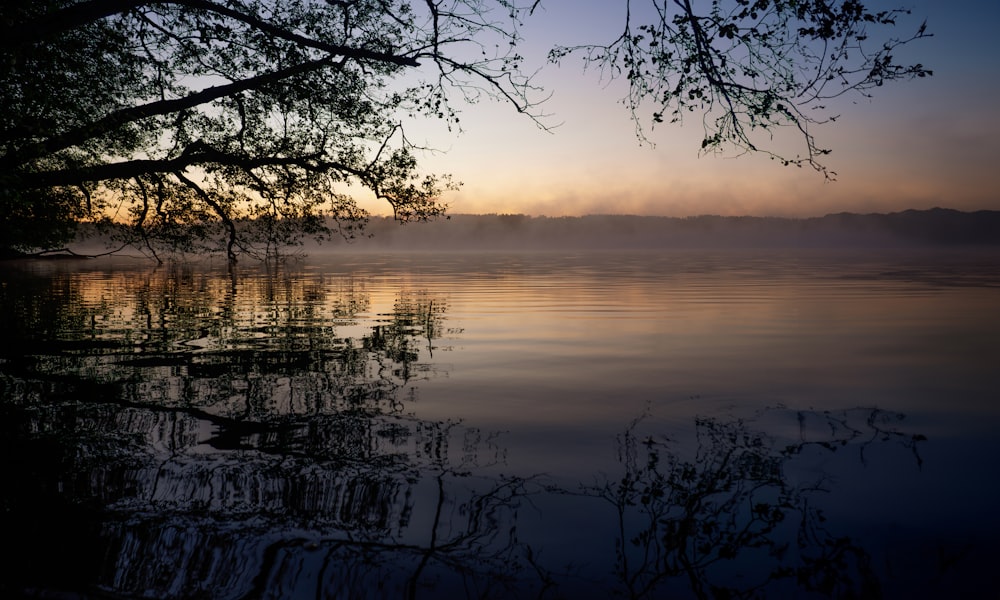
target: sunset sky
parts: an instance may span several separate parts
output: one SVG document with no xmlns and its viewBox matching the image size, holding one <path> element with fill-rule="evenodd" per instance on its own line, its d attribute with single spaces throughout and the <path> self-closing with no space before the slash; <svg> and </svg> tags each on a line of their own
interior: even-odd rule
<svg viewBox="0 0 1000 600">
<path fill-rule="evenodd" d="M 559 67 L 544 64 L 547 51 L 553 44 L 610 41 L 619 31 L 621 3 L 604 0 L 548 0 L 524 30 L 526 68 L 541 68 L 536 80 L 553 94 L 543 107 L 554 129 L 546 132 L 508 106 L 486 102 L 464 108 L 461 118 L 465 131 L 459 136 L 433 124 L 407 130 L 411 136 L 445 152 L 420 156 L 425 170 L 451 174 L 464 186 L 446 197 L 451 213 L 518 213 L 553 216 L 592 214 L 817 216 L 833 212 L 888 212 L 910 208 L 1000 209 L 1000 121 L 995 108 L 1000 92 L 1000 50 L 994 42 L 994 29 L 1000 21 L 1000 2 L 923 0 L 870 2 L 871 7 L 911 6 L 914 20 L 897 31 L 899 36 L 912 33 L 925 17 L 933 37 L 906 46 L 905 55 L 933 70 L 934 77 L 888 85 L 870 100 L 856 96 L 842 99 L 836 110 L 842 115 L 838 123 L 814 129 L 820 145 L 834 150 L 824 163 L 839 174 L 832 184 L 812 170 L 785 167 L 762 156 L 698 156 L 702 130 L 697 117 L 679 125 L 661 125 L 651 135 L 656 147 L 638 144 L 630 117 L 620 101 L 622 87 L 601 85 L 596 73 L 583 73 L 576 60 Z"/>
</svg>

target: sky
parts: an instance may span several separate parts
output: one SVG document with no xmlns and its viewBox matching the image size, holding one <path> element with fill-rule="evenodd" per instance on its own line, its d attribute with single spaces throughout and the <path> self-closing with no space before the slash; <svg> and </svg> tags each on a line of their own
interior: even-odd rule
<svg viewBox="0 0 1000 600">
<path fill-rule="evenodd" d="M 697 118 L 678 125 L 660 125 L 651 135 L 652 145 L 639 143 L 627 110 L 620 103 L 623 87 L 600 81 L 595 72 L 584 73 L 576 60 L 555 67 L 544 62 L 551 45 L 606 40 L 617 34 L 621 2 L 604 0 L 548 0 L 522 31 L 527 43 L 521 49 L 527 70 L 540 69 L 535 78 L 552 96 L 543 104 L 548 131 L 501 103 L 485 101 L 461 108 L 462 133 L 456 134 L 433 122 L 408 128 L 409 137 L 441 151 L 417 155 L 426 172 L 450 173 L 463 187 L 443 197 L 451 213 L 513 213 L 556 217 L 592 214 L 685 216 L 707 214 L 806 217 L 846 211 L 867 213 L 943 207 L 963 210 L 1000 209 L 1000 120 L 994 105 L 1000 94 L 1000 50 L 992 40 L 1000 15 L 998 0 L 876 0 L 866 3 L 873 8 L 907 7 L 913 10 L 912 22 L 897 35 L 914 31 L 924 18 L 933 37 L 915 42 L 899 55 L 935 71 L 932 77 L 891 84 L 877 90 L 873 99 L 851 96 L 835 106 L 841 117 L 835 124 L 813 128 L 820 145 L 833 150 L 823 163 L 838 174 L 831 183 L 809 168 L 786 167 L 763 156 L 699 156 L 702 128 Z M 384 206 L 365 206 L 377 214 L 385 214 Z"/>
</svg>

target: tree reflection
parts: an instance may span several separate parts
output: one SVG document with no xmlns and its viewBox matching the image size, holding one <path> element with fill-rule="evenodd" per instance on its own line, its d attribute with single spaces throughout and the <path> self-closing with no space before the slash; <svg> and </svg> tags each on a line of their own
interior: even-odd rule
<svg viewBox="0 0 1000 600">
<path fill-rule="evenodd" d="M 11 594 L 90 594 L 100 597 L 214 598 L 500 597 L 758 597 L 810 592 L 827 597 L 870 597 L 878 592 L 879 572 L 860 541 L 827 520 L 817 500 L 828 482 L 796 472 L 794 467 L 814 454 L 855 452 L 861 464 L 875 445 L 902 446 L 919 462 L 920 437 L 904 433 L 896 414 L 860 409 L 835 413 L 771 411 L 755 420 L 699 418 L 689 439 L 664 438 L 638 419 L 619 438 L 621 476 L 574 488 L 535 474 L 496 475 L 505 453 L 499 436 L 459 422 L 422 419 L 406 410 L 413 382 L 437 373 L 429 357 L 447 314 L 447 301 L 418 290 L 399 290 L 390 308 L 371 316 L 374 304 L 362 281 L 309 279 L 273 273 L 237 281 L 178 268 L 158 273 L 116 271 L 92 286 L 82 274 L 59 275 L 2 287 L 0 313 L 9 342 L 0 354 L 0 408 L 3 462 L 2 523 L 14 553 L 0 591 Z M 613 522 L 616 539 L 592 538 L 593 556 L 611 559 L 569 570 L 536 539 L 563 536 L 558 513 L 539 516 L 546 535 L 524 531 L 522 510 L 542 498 L 557 513 L 568 499 L 584 503 L 590 523 Z M 766 419 L 774 416 L 796 427 L 791 437 Z"/>
<path fill-rule="evenodd" d="M 314 419 L 299 427 L 247 433 L 237 449 L 216 447 L 217 436 L 206 443 L 197 435 L 209 422 L 222 429 L 228 424 L 182 411 L 93 404 L 51 407 L 38 411 L 8 411 L 4 426 L 5 452 L 26 458 L 6 474 L 5 525 L 9 542 L 27 551 L 12 560 L 27 585 L 52 586 L 50 559 L 83 562 L 87 569 L 66 586 L 116 594 L 169 598 L 294 597 L 304 593 L 326 597 L 381 597 L 415 597 L 450 589 L 458 580 L 484 598 L 518 575 L 511 558 L 524 550 L 512 529 L 527 480 L 516 478 L 481 478 L 471 472 L 485 461 L 495 460 L 496 447 L 492 439 L 460 424 L 423 421 L 404 416 L 351 415 Z"/>
<path fill-rule="evenodd" d="M 449 587 L 457 577 L 480 595 L 504 587 L 518 542 L 507 524 L 516 521 L 516 504 L 525 491 L 525 479 L 475 477 L 473 470 L 499 460 L 495 437 L 455 422 L 427 421 L 404 412 L 411 382 L 434 374 L 426 362 L 448 303 L 418 290 L 400 290 L 390 312 L 362 317 L 372 306 L 362 281 L 327 282 L 272 274 L 233 281 L 177 267 L 158 272 L 104 272 L 96 285 L 79 272 L 24 280 L 25 286 L 4 286 L 2 312 L 11 340 L 0 361 L 4 456 L 22 458 L 5 465 L 4 524 L 10 543 L 24 550 L 11 561 L 16 576 L 2 584 L 11 593 L 39 591 L 173 598 L 290 597 L 306 592 L 328 597 L 369 595 L 412 596 Z M 77 565 L 52 575 L 54 564 Z"/>
<path fill-rule="evenodd" d="M 788 472 L 789 462 L 816 447 L 825 452 L 859 451 L 867 445 L 891 443 L 914 449 L 920 440 L 877 421 L 878 438 L 861 440 L 873 429 L 840 429 L 826 439 L 808 439 L 785 446 L 743 420 L 698 419 L 694 429 L 698 444 L 689 448 L 627 430 L 621 437 L 622 477 L 575 491 L 549 486 L 544 478 L 481 476 L 483 464 L 497 460 L 501 451 L 494 438 L 460 424 L 424 421 L 401 415 L 332 415 L 295 426 L 241 432 L 239 443 L 219 444 L 217 433 L 231 426 L 227 421 L 178 409 L 160 411 L 109 404 L 44 406 L 32 411 L 5 411 L 5 453 L 27 458 L 6 472 L 5 527 L 22 552 L 12 562 L 25 580 L 57 591 L 60 578 L 52 579 L 51 560 L 68 561 L 81 571 L 63 585 L 121 595 L 173 598 L 364 597 L 560 597 L 567 589 L 580 598 L 579 581 L 586 581 L 584 596 L 735 598 L 814 592 L 819 597 L 877 597 L 880 577 L 863 545 L 828 521 L 813 500 L 821 490 L 810 480 L 796 481 Z M 559 561 L 518 534 L 523 503 L 542 494 L 592 498 L 591 518 L 616 522 L 618 539 L 593 539 L 595 545 L 615 544 L 614 564 L 587 564 L 584 572 L 560 570 Z M 854 411 L 840 415 L 808 413 L 833 425 L 860 415 Z M 207 440 L 201 434 L 209 423 L 217 434 Z"/>
<path fill-rule="evenodd" d="M 379 315 L 374 326 L 369 323 L 371 300 L 363 281 L 349 277 L 331 279 L 303 277 L 296 273 L 255 273 L 233 282 L 217 273 L 176 265 L 159 271 L 119 271 L 94 274 L 71 272 L 45 277 L 22 276 L 2 288 L 3 326 L 8 342 L 2 351 L 7 373 L 74 380 L 80 386 L 115 384 L 116 390 L 89 390 L 94 395 L 112 393 L 124 402 L 156 406 L 198 406 L 219 414 L 248 419 L 291 414 L 319 414 L 379 403 L 379 411 L 398 411 L 396 392 L 414 380 L 430 376 L 429 367 L 421 360 L 419 338 L 427 339 L 426 352 L 447 306 L 446 301 L 415 290 L 401 290 L 391 313 Z"/>
<path fill-rule="evenodd" d="M 902 415 L 867 408 L 838 412 L 799 411 L 795 416 L 799 427 L 799 439 L 782 442 L 743 419 L 696 418 L 695 443 L 687 448 L 664 437 L 637 434 L 638 420 L 619 437 L 620 459 L 623 469 L 620 479 L 582 488 L 582 493 L 599 497 L 614 507 L 618 531 L 615 572 L 628 598 L 658 598 L 665 592 L 700 598 L 743 598 L 814 593 L 821 597 L 880 597 L 880 585 L 870 556 L 860 544 L 830 524 L 816 500 L 829 482 L 807 478 L 797 482 L 788 472 L 793 458 L 818 449 L 823 452 L 857 451 L 859 461 L 865 461 L 865 450 L 874 443 L 894 443 L 909 449 L 920 466 L 918 444 L 926 438 L 898 430 Z"/>
</svg>

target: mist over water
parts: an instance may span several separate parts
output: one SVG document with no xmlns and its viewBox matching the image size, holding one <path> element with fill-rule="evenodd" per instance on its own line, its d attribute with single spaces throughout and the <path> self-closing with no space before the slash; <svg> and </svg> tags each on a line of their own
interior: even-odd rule
<svg viewBox="0 0 1000 600">
<path fill-rule="evenodd" d="M 8 559 L 4 593 L 221 598 L 272 597 L 698 597 L 704 593 L 812 597 L 920 597 L 997 589 L 997 474 L 1000 372 L 1000 271 L 996 253 L 980 251 L 759 249 L 588 252 L 565 249 L 542 252 L 336 252 L 273 264 L 240 264 L 231 275 L 220 261 L 177 262 L 158 267 L 131 259 L 34 262 L 2 270 L 0 396 L 5 418 L 4 528 L 20 552 Z"/>
<path fill-rule="evenodd" d="M 619 215 L 595 215 L 553 218 L 522 215 L 457 215 L 431 222 L 402 225 L 390 218 L 375 218 L 368 224 L 365 235 L 345 242 L 336 238 L 326 246 L 308 246 L 310 255 L 324 250 L 387 251 L 427 250 L 440 251 L 635 250 L 765 248 L 867 248 L 871 249 L 914 248 L 1000 248 L 1000 211 L 963 212 L 943 209 L 884 214 L 862 214 L 842 213 L 813 218 L 725 217 L 708 215 L 679 218 Z"/>
</svg>

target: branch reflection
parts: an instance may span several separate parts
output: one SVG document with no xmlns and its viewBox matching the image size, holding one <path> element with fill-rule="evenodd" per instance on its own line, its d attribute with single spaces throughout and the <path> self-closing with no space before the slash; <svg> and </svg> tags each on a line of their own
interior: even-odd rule
<svg viewBox="0 0 1000 600">
<path fill-rule="evenodd" d="M 872 409 L 860 408 L 836 413 L 808 411 L 793 413 L 799 427 L 798 436 L 782 441 L 761 428 L 761 423 L 739 419 L 697 418 L 694 424 L 693 443 L 683 444 L 661 436 L 636 434 L 640 421 L 635 422 L 618 438 L 621 478 L 581 488 L 580 493 L 600 498 L 613 506 L 617 527 L 615 574 L 628 598 L 657 598 L 664 594 L 710 598 L 790 596 L 813 593 L 820 597 L 881 597 L 878 578 L 866 549 L 829 522 L 818 500 L 831 484 L 822 472 L 812 478 L 790 475 L 794 459 L 817 450 L 824 453 L 856 452 L 858 462 L 864 462 L 865 450 L 873 444 L 895 444 L 911 452 L 917 467 L 921 463 L 918 446 L 926 438 L 900 430 L 902 415 Z M 773 409 L 768 416 L 788 415 L 788 411 Z"/>
<path fill-rule="evenodd" d="M 186 598 L 399 597 L 752 597 L 812 592 L 822 596 L 870 597 L 879 589 L 879 571 L 860 540 L 829 522 L 818 501 L 829 482 L 794 470 L 815 453 L 855 453 L 860 465 L 877 444 L 903 447 L 919 467 L 921 437 L 904 431 L 900 416 L 867 408 L 833 413 L 772 410 L 754 420 L 699 418 L 690 429 L 690 439 L 665 438 L 638 419 L 618 437 L 620 475 L 576 487 L 532 473 L 502 475 L 504 436 L 455 421 L 421 419 L 411 411 L 415 382 L 439 374 L 430 356 L 447 317 L 447 298 L 402 288 L 381 311 L 361 280 L 293 277 L 274 272 L 235 281 L 177 267 L 161 272 L 68 273 L 20 280 L 1 289 L 0 312 L 9 342 L 0 355 L 0 399 L 4 461 L 3 526 L 14 552 L 0 590 L 10 595 Z M 590 523 L 611 523 L 616 535 L 587 540 L 594 563 L 569 567 L 541 541 L 567 535 L 559 512 L 565 501 L 583 502 Z M 525 522 L 538 523 L 544 531 L 526 531 Z"/>
</svg>

